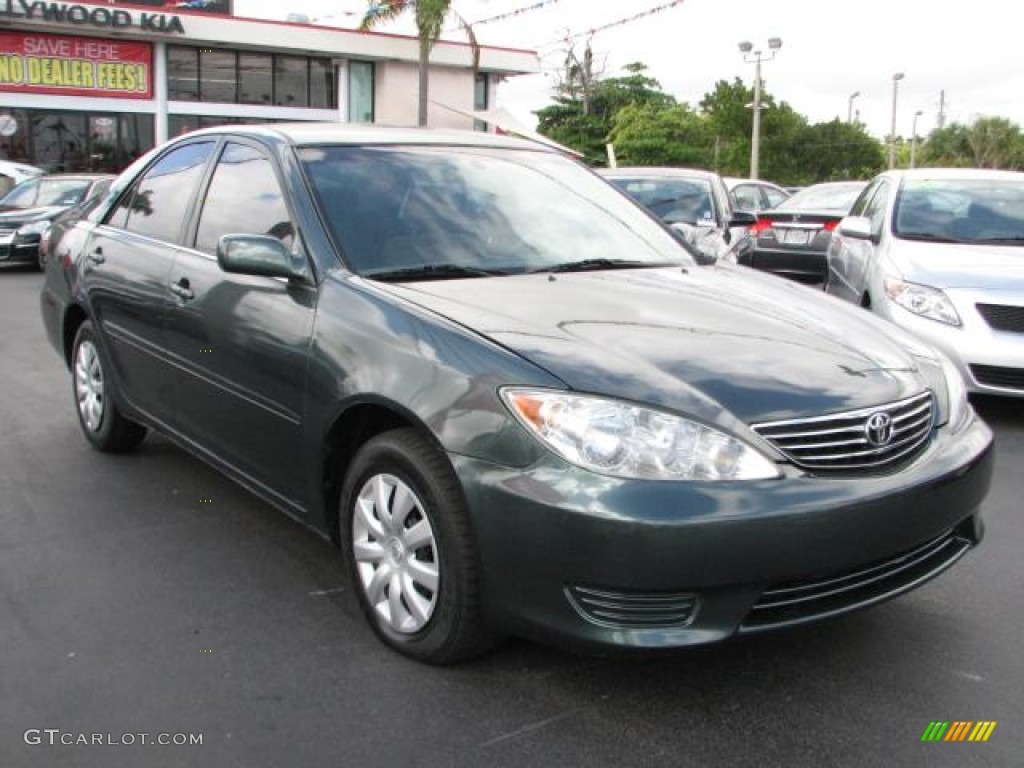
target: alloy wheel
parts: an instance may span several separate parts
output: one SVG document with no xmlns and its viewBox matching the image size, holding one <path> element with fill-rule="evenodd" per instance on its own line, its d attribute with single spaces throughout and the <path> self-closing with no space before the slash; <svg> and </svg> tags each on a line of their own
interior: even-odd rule
<svg viewBox="0 0 1024 768">
<path fill-rule="evenodd" d="M 75 387 L 79 413 L 84 424 L 89 431 L 94 432 L 98 431 L 102 422 L 105 404 L 105 392 L 103 371 L 96 346 L 92 341 L 84 340 L 78 345 L 75 360 Z"/>
</svg>

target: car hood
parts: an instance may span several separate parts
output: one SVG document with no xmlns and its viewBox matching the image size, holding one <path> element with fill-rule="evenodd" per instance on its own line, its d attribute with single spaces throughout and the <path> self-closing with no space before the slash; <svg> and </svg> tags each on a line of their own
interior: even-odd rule
<svg viewBox="0 0 1024 768">
<path fill-rule="evenodd" d="M 1003 291 L 1024 291 L 1024 246 L 929 243 L 896 239 L 890 250 L 890 256 L 906 280 L 939 288 L 997 289 Z"/>
<path fill-rule="evenodd" d="M 881 404 L 920 392 L 926 386 L 908 349 L 887 334 L 885 325 L 860 309 L 777 278 L 729 265 L 712 268 L 670 268 L 530 275 L 383 285 L 384 289 L 486 336 L 554 374 L 573 389 L 657 405 L 719 421 L 731 421 L 729 414 L 747 423 L 808 416 Z"/>
<path fill-rule="evenodd" d="M 68 209 L 69 206 L 49 206 L 30 208 L 18 208 L 10 206 L 0 206 L 0 226 L 10 227 L 17 226 L 36 221 L 55 218 L 59 214 Z"/>
</svg>

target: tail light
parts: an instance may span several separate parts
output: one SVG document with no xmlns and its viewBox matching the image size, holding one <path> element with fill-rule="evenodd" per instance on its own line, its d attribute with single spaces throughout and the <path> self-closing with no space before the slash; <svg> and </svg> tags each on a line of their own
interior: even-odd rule
<svg viewBox="0 0 1024 768">
<path fill-rule="evenodd" d="M 772 229 L 773 225 L 773 220 L 766 218 L 758 218 L 754 224 L 749 227 L 748 231 L 751 237 L 756 237 L 760 236 L 767 231 Z"/>
<path fill-rule="evenodd" d="M 824 232 L 830 232 L 834 231 L 838 224 L 838 220 L 828 221 L 824 222 L 823 227 Z"/>
</svg>

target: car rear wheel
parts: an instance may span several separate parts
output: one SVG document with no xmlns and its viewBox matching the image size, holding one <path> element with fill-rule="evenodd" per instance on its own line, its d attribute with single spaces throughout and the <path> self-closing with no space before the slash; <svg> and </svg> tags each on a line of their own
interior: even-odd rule
<svg viewBox="0 0 1024 768">
<path fill-rule="evenodd" d="M 116 405 L 112 396 L 113 383 L 109 378 L 91 323 L 86 321 L 79 328 L 73 345 L 72 366 L 73 387 L 79 423 L 85 436 L 94 447 L 105 452 L 127 452 L 137 447 L 147 434 L 144 427 L 124 417 Z"/>
<path fill-rule="evenodd" d="M 360 449 L 351 464 L 341 493 L 341 543 L 361 608 L 378 636 L 388 645 L 407 656 L 433 664 L 451 664 L 474 656 L 485 650 L 492 640 L 480 617 L 478 557 L 461 488 L 446 455 L 412 429 L 399 429 L 376 436 Z"/>
</svg>

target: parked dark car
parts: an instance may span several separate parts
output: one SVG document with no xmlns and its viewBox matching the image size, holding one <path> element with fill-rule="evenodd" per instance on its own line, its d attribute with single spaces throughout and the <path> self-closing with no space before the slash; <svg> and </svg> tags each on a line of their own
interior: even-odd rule
<svg viewBox="0 0 1024 768">
<path fill-rule="evenodd" d="M 713 172 L 694 169 L 650 167 L 600 169 L 600 174 L 667 224 L 674 227 L 711 262 L 720 258 L 735 261 L 746 257 L 750 246 L 746 230 L 755 220 L 752 214 L 735 211 L 728 191 L 721 177 Z"/>
<path fill-rule="evenodd" d="M 848 211 L 868 182 L 855 181 L 823 183 L 808 187 L 788 199 L 777 208 L 761 212 L 750 230 L 753 246 L 749 253 L 749 261 L 741 262 L 760 270 L 774 273 L 801 283 L 822 286 L 828 276 L 827 253 L 833 230 Z"/>
<path fill-rule="evenodd" d="M 492 134 L 302 124 L 208 129 L 181 137 L 143 157 L 117 181 L 108 200 L 52 243 L 41 301 L 47 335 L 70 369 L 75 410 L 86 439 L 100 451 L 130 451 L 155 429 L 281 509 L 340 543 L 355 597 L 382 641 L 415 659 L 447 664 L 481 652 L 502 632 L 601 648 L 674 648 L 809 622 L 868 606 L 916 587 L 958 561 L 982 536 L 980 507 L 992 472 L 991 431 L 975 415 L 950 364 L 913 337 L 859 309 L 726 262 L 702 269 L 661 223 L 590 171 L 552 149 Z"/>
<path fill-rule="evenodd" d="M 42 268 L 43 264 L 40 247 L 41 238 L 55 218 L 71 208 L 104 195 L 115 177 L 111 175 L 89 174 L 77 174 L 71 175 L 55 174 L 34 177 L 19 184 L 0 200 L 0 261 L 35 262 Z"/>
</svg>

